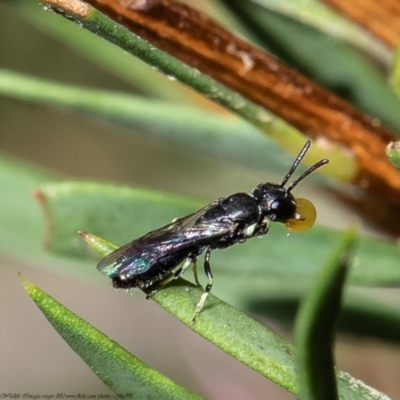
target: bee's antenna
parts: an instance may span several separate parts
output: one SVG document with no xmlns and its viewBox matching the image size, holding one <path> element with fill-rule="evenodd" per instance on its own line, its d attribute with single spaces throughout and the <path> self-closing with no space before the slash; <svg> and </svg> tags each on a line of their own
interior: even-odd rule
<svg viewBox="0 0 400 400">
<path fill-rule="evenodd" d="M 311 141 L 309 139 L 305 144 L 300 152 L 296 158 L 289 171 L 284 178 L 281 184 L 282 188 L 286 184 L 295 171 L 309 149 L 311 145 Z M 306 177 L 324 165 L 325 165 L 330 161 L 327 159 L 322 159 L 313 165 L 302 174 L 293 182 L 290 185 L 287 189 L 287 192 L 289 192 L 301 181 Z"/>
<path fill-rule="evenodd" d="M 305 144 L 293 163 L 289 171 L 286 175 L 282 181 L 281 186 L 284 187 L 287 182 L 293 174 L 302 160 L 309 149 L 311 145 L 311 141 L 309 139 Z"/>
<path fill-rule="evenodd" d="M 291 184 L 287 189 L 288 193 L 289 192 L 301 181 L 306 177 L 312 173 L 316 170 L 325 165 L 330 162 L 329 161 L 328 159 L 322 159 L 313 165 L 308 169 L 293 182 Z"/>
</svg>

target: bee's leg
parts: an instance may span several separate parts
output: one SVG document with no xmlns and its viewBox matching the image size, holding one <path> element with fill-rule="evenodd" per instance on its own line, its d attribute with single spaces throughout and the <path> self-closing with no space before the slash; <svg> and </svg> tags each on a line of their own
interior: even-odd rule
<svg viewBox="0 0 400 400">
<path fill-rule="evenodd" d="M 176 270 L 173 274 L 174 279 L 176 279 L 180 277 L 183 274 L 193 261 L 193 260 L 192 256 L 189 256 L 184 262 L 182 266 Z"/>
<path fill-rule="evenodd" d="M 193 325 L 194 324 L 197 317 L 200 313 L 210 292 L 212 288 L 213 282 L 213 277 L 210 265 L 210 258 L 211 250 L 209 247 L 206 251 L 204 261 L 204 270 L 206 275 L 208 279 L 208 282 L 202 295 L 196 307 L 195 313 L 191 321 L 191 325 Z"/>
<path fill-rule="evenodd" d="M 198 278 L 197 269 L 197 256 L 190 255 L 185 261 L 182 267 L 175 271 L 174 273 L 174 277 L 177 278 L 181 276 L 192 263 L 192 265 L 195 282 L 197 286 L 201 286 L 201 285 Z"/>
<path fill-rule="evenodd" d="M 146 299 L 149 299 L 156 294 L 156 293 L 170 282 L 175 279 L 174 273 L 172 273 L 168 275 L 160 282 L 148 293 L 146 293 Z"/>
<path fill-rule="evenodd" d="M 201 285 L 198 278 L 197 263 L 197 256 L 194 256 L 192 259 L 192 265 L 193 271 L 195 282 L 197 286 L 201 287 Z"/>
<path fill-rule="evenodd" d="M 152 291 L 147 294 L 146 295 L 146 299 L 150 298 L 156 293 L 170 282 L 175 279 L 179 278 L 185 271 L 190 265 L 192 262 L 192 257 L 189 256 L 185 261 L 182 266 L 173 272 L 167 275 Z"/>
<path fill-rule="evenodd" d="M 265 220 L 258 223 L 252 235 L 253 236 L 262 236 L 267 234 L 269 230 L 269 224 Z"/>
</svg>

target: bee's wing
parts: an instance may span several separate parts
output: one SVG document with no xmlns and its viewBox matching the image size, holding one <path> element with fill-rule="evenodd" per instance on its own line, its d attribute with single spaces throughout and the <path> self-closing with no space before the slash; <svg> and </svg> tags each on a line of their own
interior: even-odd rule
<svg viewBox="0 0 400 400">
<path fill-rule="evenodd" d="M 121 247 L 100 261 L 97 267 L 100 272 L 111 277 L 120 275 L 131 276 L 143 273 L 148 270 L 151 266 L 163 257 L 173 252 L 182 250 L 193 245 L 199 245 L 211 239 L 221 237 L 226 234 L 232 229 L 232 225 L 228 222 L 206 223 L 199 223 L 199 218 L 214 207 L 219 203 L 215 202 L 192 214 L 175 220 L 169 224 L 157 230 L 152 231 L 145 235 Z"/>
</svg>

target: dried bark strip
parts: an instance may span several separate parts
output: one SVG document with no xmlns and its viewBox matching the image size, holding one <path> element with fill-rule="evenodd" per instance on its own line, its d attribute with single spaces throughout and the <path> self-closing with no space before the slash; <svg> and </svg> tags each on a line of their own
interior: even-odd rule
<svg viewBox="0 0 400 400">
<path fill-rule="evenodd" d="M 72 0 L 51 0 L 47 3 L 52 6 L 53 10 L 57 11 L 58 9 L 62 14 L 66 10 L 72 14 L 72 15 L 77 16 L 81 18 L 86 18 L 90 12 L 90 8 L 87 4 L 80 1 Z"/>
<path fill-rule="evenodd" d="M 385 149 L 388 142 L 395 140 L 395 136 L 370 117 L 363 114 L 348 103 L 312 82 L 261 50 L 236 37 L 207 16 L 177 0 L 87 0 L 96 8 L 141 37 L 170 54 L 205 73 L 256 103 L 268 109 L 311 137 L 323 136 L 350 149 L 357 159 L 359 170 L 353 182 L 388 200 L 400 205 L 400 173 L 386 160 Z"/>
<path fill-rule="evenodd" d="M 361 26 L 365 28 L 391 47 L 396 48 L 400 41 L 400 2 L 397 0 L 347 0 L 324 0 L 324 2 L 344 15 L 353 20 Z"/>
</svg>

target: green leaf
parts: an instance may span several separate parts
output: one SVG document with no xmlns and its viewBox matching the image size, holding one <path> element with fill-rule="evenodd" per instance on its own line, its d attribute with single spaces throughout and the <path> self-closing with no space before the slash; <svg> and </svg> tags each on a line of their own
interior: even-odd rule
<svg viewBox="0 0 400 400">
<path fill-rule="evenodd" d="M 89 182 L 65 182 L 60 184 L 50 184 L 42 187 L 38 192 L 44 208 L 49 230 L 46 242 L 52 251 L 62 254 L 82 257 L 87 255 L 86 245 L 77 238 L 77 230 L 87 231 L 121 245 L 151 230 L 156 229 L 170 222 L 173 218 L 194 212 L 210 201 L 199 201 L 187 197 L 141 189 Z M 262 240 L 250 240 L 241 246 L 235 246 L 220 252 L 213 253 L 212 260 L 216 276 L 221 275 L 242 284 L 250 293 L 258 287 L 265 285 L 269 280 L 297 284 L 309 282 L 329 254 L 329 243 L 335 243 L 338 231 L 316 226 L 304 233 L 292 233 L 288 238 L 286 228 L 280 224 L 272 223 L 268 236 Z M 398 265 L 400 250 L 397 246 L 370 238 L 362 238 L 350 273 L 350 281 L 359 285 L 395 285 L 400 283 L 400 272 Z M 287 257 L 288 248 L 295 257 Z M 312 248 L 312 261 L 308 250 Z"/>
<path fill-rule="evenodd" d="M 43 103 L 53 106 L 60 106 L 106 119 L 133 128 L 129 131 L 134 135 L 140 135 L 144 140 L 159 143 L 164 143 L 174 148 L 180 148 L 186 151 L 190 150 L 196 153 L 202 153 L 235 163 L 269 172 L 276 172 L 288 169 L 293 160 L 275 142 L 260 134 L 259 130 L 245 121 L 220 113 L 200 110 L 191 106 L 180 105 L 178 114 L 176 104 L 163 101 L 151 100 L 141 97 L 129 95 L 124 93 L 80 87 L 38 78 L 0 68 L 0 95 L 32 102 Z M 252 153 L 252 157 L 247 156 Z"/>
<path fill-rule="evenodd" d="M 262 280 L 259 286 L 252 284 L 250 292 L 247 288 L 247 283 L 230 276 L 224 276 L 225 287 L 218 291 L 225 299 L 229 299 L 230 304 L 247 310 L 253 313 L 263 314 L 286 323 L 292 321 L 298 309 L 299 302 L 310 290 L 309 286 L 297 285 L 289 285 L 286 281 L 282 282 L 270 281 L 266 282 Z M 375 296 L 371 296 L 371 289 L 364 289 L 365 294 L 359 289 L 348 291 L 345 297 L 345 306 L 339 321 L 339 326 L 341 330 L 348 333 L 374 337 L 398 343 L 400 335 L 400 310 L 392 305 L 382 301 L 382 297 L 385 297 L 384 293 L 380 293 L 379 300 Z M 104 257 L 119 247 L 99 237 L 86 233 L 80 232 L 81 235 L 91 247 Z M 388 303 L 394 302 L 388 299 Z"/>
<path fill-rule="evenodd" d="M 344 284 L 351 260 L 351 253 L 353 253 L 356 236 L 354 229 L 347 231 L 340 244 L 327 264 L 320 272 L 311 289 L 304 299 L 296 319 L 295 332 L 295 339 L 299 380 L 299 400 L 338 400 L 334 355 L 333 351 L 336 322 L 340 311 Z"/>
<path fill-rule="evenodd" d="M 168 399 L 175 400 L 200 399 L 201 397 L 174 383 L 168 378 L 151 368 L 135 357 L 122 347 L 85 321 L 77 316 L 27 280 L 22 278 L 25 289 L 29 295 L 43 313 L 48 321 L 68 344 L 85 362 L 108 387 L 123 398 L 140 399 Z"/>
<path fill-rule="evenodd" d="M 246 365 L 293 393 L 297 393 L 297 386 L 295 368 L 295 360 L 292 346 L 278 335 L 263 326 L 243 313 L 212 295 L 208 297 L 205 306 L 193 326 L 191 322 L 195 307 L 203 291 L 199 288 L 182 279 L 179 279 L 170 283 L 152 297 L 163 308 L 203 337 Z M 377 394 L 379 399 L 387 399 L 386 395 L 380 394 L 343 372 L 338 372 L 341 399 L 374 399 Z M 115 245 L 91 234 L 81 234 L 87 242 L 104 256 L 115 250 Z"/>
</svg>

